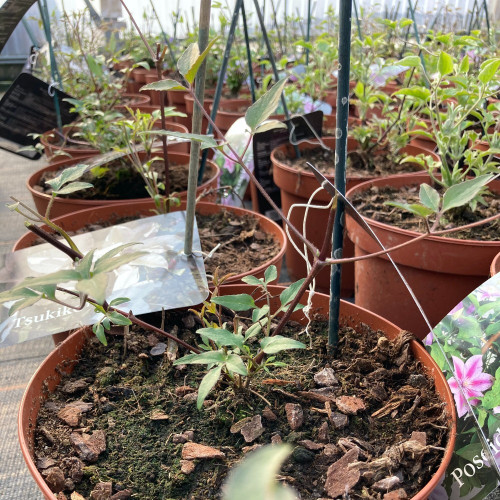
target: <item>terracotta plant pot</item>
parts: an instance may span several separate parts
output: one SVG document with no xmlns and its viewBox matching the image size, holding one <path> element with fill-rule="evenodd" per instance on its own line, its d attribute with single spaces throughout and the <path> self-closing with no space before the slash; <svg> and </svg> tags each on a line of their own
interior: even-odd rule
<svg viewBox="0 0 500 500">
<path fill-rule="evenodd" d="M 126 217 L 154 215 L 154 204 L 152 200 L 140 201 L 131 200 L 131 203 L 112 204 L 105 206 L 90 208 L 55 218 L 52 221 L 67 231 L 77 231 L 88 225 L 108 220 L 112 224 L 121 218 Z M 258 228 L 263 232 L 271 235 L 279 243 L 280 251 L 273 259 L 255 268 L 247 270 L 241 269 L 234 269 L 236 275 L 228 279 L 225 283 L 238 282 L 245 276 L 252 275 L 263 278 L 265 269 L 271 265 L 276 265 L 279 277 L 282 262 L 286 249 L 287 242 L 285 233 L 281 227 L 273 221 L 261 214 L 237 207 L 225 206 L 207 202 L 199 202 L 196 206 L 196 213 L 202 215 L 217 214 L 222 208 L 239 218 L 249 215 L 258 219 Z M 33 232 L 27 232 L 17 240 L 13 247 L 13 251 L 19 250 L 30 247 L 37 237 Z M 184 200 L 179 207 L 174 207 L 173 211 L 186 210 L 186 204 Z"/>
<path fill-rule="evenodd" d="M 44 147 L 44 152 L 50 164 L 59 160 L 68 158 L 86 158 L 100 154 L 99 150 L 91 147 L 91 145 L 78 147 L 71 142 L 66 142 L 61 145 L 59 139 L 60 136 L 55 129 L 43 133 L 40 137 L 40 142 Z M 62 133 L 65 138 L 69 137 L 71 133 L 79 130 L 78 126 L 67 125 L 62 128 Z"/>
<path fill-rule="evenodd" d="M 132 199 L 114 200 L 103 199 L 101 200 L 91 200 L 64 198 L 56 198 L 51 211 L 51 216 L 56 217 L 84 209 L 93 207 L 111 205 L 119 203 L 130 204 Z M 33 198 L 37 210 L 44 214 L 51 196 L 40 192 L 35 189 L 38 184 L 43 173 L 47 171 L 52 171 L 57 170 L 64 166 L 70 166 L 84 160 L 83 158 L 79 160 L 62 160 L 39 170 L 30 176 L 27 182 L 27 187 Z M 200 185 L 197 189 L 198 195 L 216 187 L 219 173 L 219 169 L 216 164 L 209 160 L 207 164 L 210 170 L 210 176 L 209 180 Z M 171 162 L 189 164 L 189 155 L 185 153 L 170 153 L 169 158 Z M 178 193 L 181 200 L 185 200 L 188 192 L 185 191 Z M 139 201 L 149 201 L 149 197 L 139 198 Z"/>
<path fill-rule="evenodd" d="M 167 93 L 167 101 L 169 106 L 175 107 L 177 111 L 187 114 L 185 100 L 185 96 L 189 92 L 180 90 L 178 91 L 169 90 Z M 191 130 L 191 119 L 188 115 L 187 117 L 175 117 L 175 121 L 182 124 L 187 127 L 190 132 Z"/>
<path fill-rule="evenodd" d="M 273 178 L 275 183 L 281 190 L 281 202 L 283 211 L 286 216 L 291 206 L 295 204 L 305 204 L 314 191 L 318 189 L 319 185 L 313 173 L 309 171 L 299 171 L 279 161 L 277 157 L 278 153 L 283 153 L 289 158 L 295 158 L 294 148 L 288 144 L 277 147 L 271 154 L 271 159 L 273 166 Z M 307 226 L 307 237 L 317 248 L 321 248 L 328 219 L 328 210 L 310 208 Z M 290 242 L 286 255 L 286 263 L 288 272 L 294 280 L 306 276 L 307 272 L 304 261 Z M 342 276 L 341 293 L 345 296 L 352 296 L 354 291 L 354 264 L 347 264 L 342 267 Z M 317 289 L 323 293 L 329 293 L 330 287 L 330 268 L 325 268 L 316 279 Z M 305 208 L 299 207 L 293 210 L 290 220 L 297 229 L 301 230 L 305 212 Z M 331 196 L 323 190 L 318 193 L 313 201 L 315 205 L 326 205 L 331 201 Z M 368 179 L 366 178 L 347 175 L 347 190 Z M 354 246 L 349 239 L 345 237 L 343 256 L 348 257 L 354 255 Z M 423 151 L 407 145 L 401 152 L 413 155 Z M 322 139 L 328 147 L 335 149 L 335 138 L 327 137 Z M 357 142 L 353 139 L 348 137 L 348 151 L 356 150 Z M 315 148 L 318 144 L 304 143 L 299 146 L 300 150 Z M 327 175 L 328 180 L 334 184 L 334 175 Z M 302 249 L 302 244 L 295 238 L 293 239 Z M 415 173 L 400 175 L 414 177 Z"/>
<path fill-rule="evenodd" d="M 137 93 L 139 94 L 125 92 L 121 94 L 121 101 L 113 108 L 122 113 L 127 113 L 127 107 L 130 107 L 132 104 L 137 106 L 140 105 L 150 104 L 150 97 L 144 93 Z"/>
<path fill-rule="evenodd" d="M 490 275 L 493 276 L 496 274 L 500 273 L 500 251 L 493 260 L 491 264 L 490 271 Z"/>
<path fill-rule="evenodd" d="M 463 240 L 436 236 L 432 236 L 390 254 L 411 286 L 433 326 L 439 323 L 449 311 L 465 297 L 487 279 L 493 258 L 500 250 L 500 241 Z M 355 300 L 357 304 L 385 317 L 415 334 L 421 340 L 430 332 L 409 294 L 386 256 L 355 262 Z M 402 229 L 369 219 L 366 219 L 385 247 L 392 247 L 416 237 L 420 233 Z M 351 217 L 346 216 L 347 233 L 355 245 L 355 255 L 360 256 L 379 251 L 380 247 Z M 381 188 L 388 186 L 399 188 L 410 185 L 417 185 L 430 182 L 428 175 L 409 182 L 408 178 L 393 176 L 363 183 L 351 188 L 346 195 L 349 199 L 373 186 Z M 500 193 L 500 182 L 496 181 L 490 184 L 490 190 Z"/>
<path fill-rule="evenodd" d="M 240 99 L 225 99 L 221 102 L 214 122 L 224 135 L 228 131 L 231 126 L 237 119 L 245 116 L 245 112 L 252 103 L 250 99 L 244 98 Z M 210 111 L 211 113 L 212 106 L 210 106 Z M 241 111 L 242 108 L 246 109 Z"/>
<path fill-rule="evenodd" d="M 34 436 L 38 412 L 44 401 L 60 382 L 63 374 L 71 373 L 78 361 L 86 340 L 92 334 L 89 327 L 78 330 L 50 353 L 30 380 L 21 403 L 18 418 L 18 432 L 22 453 L 31 474 L 47 500 L 54 500 L 54 495 L 37 469 L 34 460 Z M 411 347 L 414 356 L 419 360 L 426 371 L 434 380 L 437 393 L 441 396 L 449 412 L 451 428 L 450 436 L 441 465 L 428 483 L 414 496 L 412 500 L 425 500 L 439 484 L 451 460 L 454 448 L 456 427 L 456 414 L 452 394 L 440 369 L 421 345 L 413 340 Z M 342 301 L 340 314 L 342 323 L 353 327 L 363 322 L 376 330 L 380 329 L 391 339 L 396 337 L 401 329 L 383 318 L 352 304 Z M 324 315 L 328 312 L 329 297 L 316 293 L 313 298 L 313 310 Z M 221 288 L 222 294 L 252 293 L 255 288 L 247 285 L 228 285 Z M 284 289 L 278 286 L 269 286 L 272 295 L 278 295 Z M 304 323 L 303 314 L 298 312 L 291 317 L 295 320 Z M 278 298 L 272 301 L 271 308 L 276 307 Z"/>
</svg>

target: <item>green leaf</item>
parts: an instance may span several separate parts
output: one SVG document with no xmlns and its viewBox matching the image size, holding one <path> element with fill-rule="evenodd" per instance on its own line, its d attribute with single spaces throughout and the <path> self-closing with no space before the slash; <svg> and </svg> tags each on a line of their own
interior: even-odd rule
<svg viewBox="0 0 500 500">
<path fill-rule="evenodd" d="M 421 61 L 420 57 L 416 55 L 411 55 L 413 56 L 408 56 L 400 60 L 397 64 L 402 66 L 415 67 L 420 67 L 421 65 Z"/>
<path fill-rule="evenodd" d="M 459 74 L 464 75 L 468 73 L 469 71 L 469 58 L 467 54 L 462 58 L 459 69 Z"/>
<path fill-rule="evenodd" d="M 55 299 L 55 295 L 57 287 L 57 285 L 55 284 L 50 284 L 48 285 L 42 285 L 35 287 L 33 287 L 33 291 L 34 290 L 41 293 L 42 294 L 46 297 L 51 299 Z"/>
<path fill-rule="evenodd" d="M 155 130 L 157 129 L 145 132 L 142 134 L 149 135 L 151 134 L 156 135 L 164 135 L 174 137 L 187 139 L 192 141 L 199 142 L 201 149 L 214 148 L 218 148 L 220 145 L 213 137 L 205 135 L 180 132 L 171 131 L 167 130 Z"/>
<path fill-rule="evenodd" d="M 132 325 L 132 321 L 127 317 L 123 315 L 116 311 L 111 311 L 108 315 L 109 320 L 114 324 L 120 326 Z"/>
<path fill-rule="evenodd" d="M 217 37 L 211 40 L 203 52 L 199 54 L 199 48 L 198 44 L 192 44 L 195 45 L 199 55 L 191 65 L 186 72 L 181 71 L 181 65 L 184 66 L 184 63 L 188 64 L 188 60 L 183 61 L 183 53 L 179 59 L 178 64 L 179 71 L 190 84 L 193 83 L 197 72 L 202 63 L 208 54 L 212 47 L 219 37 Z M 186 51 L 187 52 L 189 50 L 189 46 Z"/>
<path fill-rule="evenodd" d="M 75 270 L 61 270 L 46 275 L 34 278 L 28 278 L 18 285 L 17 285 L 11 290 L 17 290 L 20 288 L 33 288 L 37 287 L 41 285 L 47 285 L 63 283 L 77 280 L 81 278 L 81 276 L 79 272 Z"/>
<path fill-rule="evenodd" d="M 443 212 L 444 212 L 453 208 L 463 206 L 471 201 L 480 193 L 484 186 L 493 179 L 494 175 L 482 175 L 473 179 L 467 180 L 451 186 L 445 191 L 443 198 Z"/>
<path fill-rule="evenodd" d="M 287 288 L 280 294 L 280 299 L 282 306 L 284 306 L 291 302 L 295 298 L 299 291 L 302 285 L 306 278 L 303 278 L 292 284 Z"/>
<path fill-rule="evenodd" d="M 236 354 L 230 354 L 226 362 L 226 368 L 231 372 L 239 374 L 243 376 L 247 376 L 248 374 L 247 368 L 245 364 L 240 356 Z"/>
<path fill-rule="evenodd" d="M 435 189 L 430 186 L 426 184 L 421 184 L 419 195 L 421 203 L 436 213 L 439 211 L 440 198 L 439 194 Z"/>
<path fill-rule="evenodd" d="M 219 296 L 211 298 L 211 302 L 228 308 L 234 311 L 243 311 L 255 308 L 255 304 L 254 300 L 250 295 L 246 294 L 237 294 L 235 295 Z"/>
<path fill-rule="evenodd" d="M 183 357 L 174 361 L 173 365 L 190 364 L 213 364 L 211 363 L 222 364 L 226 362 L 227 356 L 223 351 L 219 350 L 220 351 L 211 351 L 205 352 L 198 354 L 190 354 Z"/>
<path fill-rule="evenodd" d="M 101 305 L 103 304 L 106 298 L 106 289 L 108 281 L 108 275 L 104 274 L 95 274 L 92 278 L 88 279 L 84 279 L 77 282 L 76 287 L 77 290 L 87 295 Z"/>
<path fill-rule="evenodd" d="M 248 455 L 243 462 L 229 472 L 226 483 L 222 490 L 223 492 L 223 500 L 233 500 L 237 499 L 254 500 L 272 499 L 273 500 L 295 500 L 298 496 L 287 486 L 282 485 L 276 481 L 276 476 L 280 470 L 280 466 L 291 452 L 291 447 L 288 445 L 274 445 L 272 446 L 266 446 Z"/>
<path fill-rule="evenodd" d="M 278 335 L 271 337 L 267 337 L 261 340 L 260 343 L 262 350 L 267 354 L 274 354 L 283 350 L 294 349 L 301 349 L 306 348 L 306 345 L 299 341 Z"/>
<path fill-rule="evenodd" d="M 111 306 L 116 306 L 130 301 L 130 299 L 126 297 L 119 297 L 114 299 L 108 304 Z"/>
<path fill-rule="evenodd" d="M 252 319 L 253 323 L 258 321 L 269 313 L 269 306 L 270 305 L 266 304 L 261 308 L 255 309 L 252 314 Z"/>
<path fill-rule="evenodd" d="M 259 133 L 274 129 L 286 129 L 287 125 L 284 123 L 278 120 L 269 120 L 257 126 L 255 130 L 255 133 Z"/>
<path fill-rule="evenodd" d="M 261 332 L 262 328 L 262 326 L 258 323 L 254 323 L 249 327 L 245 333 L 245 341 L 257 335 Z"/>
<path fill-rule="evenodd" d="M 277 108 L 283 90 L 287 81 L 287 77 L 276 83 L 273 87 L 248 108 L 245 115 L 245 121 L 250 128 L 252 133 L 254 133 L 258 126 L 270 116 Z"/>
<path fill-rule="evenodd" d="M 101 343 L 105 346 L 107 346 L 107 340 L 105 336 L 104 326 L 100 323 L 95 323 L 92 328 L 93 332 Z"/>
<path fill-rule="evenodd" d="M 94 257 L 95 250 L 91 250 L 81 259 L 78 262 L 74 268 L 80 273 L 81 277 L 86 279 L 90 278 L 90 272 L 93 260 L 93 255 Z"/>
<path fill-rule="evenodd" d="M 46 181 L 46 184 L 50 186 L 54 191 L 58 191 L 62 186 L 69 182 L 75 181 L 80 178 L 87 169 L 89 169 L 89 165 L 83 164 L 79 164 L 72 167 L 65 168 L 60 175 L 50 181 Z"/>
<path fill-rule="evenodd" d="M 93 184 L 85 182 L 72 182 L 66 186 L 57 190 L 56 192 L 54 189 L 53 193 L 56 194 L 61 195 L 68 194 L 83 190 L 84 189 L 92 188 Z"/>
<path fill-rule="evenodd" d="M 0 303 L 8 302 L 10 301 L 28 298 L 29 297 L 35 297 L 39 295 L 39 294 L 30 289 L 26 288 L 21 288 L 17 289 L 13 289 L 5 291 L 0 294 Z"/>
<path fill-rule="evenodd" d="M 486 84 L 490 82 L 493 78 L 497 72 L 500 66 L 500 59 L 496 58 L 485 61 L 481 66 L 481 69 L 478 75 L 478 78 L 481 83 Z"/>
<path fill-rule="evenodd" d="M 438 70 L 441 76 L 444 76 L 452 73 L 453 71 L 453 59 L 450 55 L 443 51 L 441 51 L 439 56 L 438 63 Z"/>
<path fill-rule="evenodd" d="M 204 401 L 209 393 L 216 384 L 219 379 L 221 374 L 222 366 L 218 366 L 211 369 L 203 378 L 198 388 L 197 407 L 200 410 Z"/>
<path fill-rule="evenodd" d="M 181 90 L 185 91 L 188 89 L 176 81 L 171 79 L 166 79 L 150 83 L 142 87 L 141 87 L 140 91 L 147 90 L 162 91 L 177 90 Z"/>
<path fill-rule="evenodd" d="M 94 267 L 94 273 L 97 274 L 105 273 L 116 269 L 124 265 L 137 259 L 142 256 L 147 254 L 147 252 L 138 251 L 140 252 L 135 252 L 127 253 L 123 255 L 102 260 L 102 258 L 97 261 Z"/>
<path fill-rule="evenodd" d="M 11 316 L 16 312 L 20 310 L 30 306 L 41 300 L 42 296 L 37 294 L 36 295 L 29 297 L 27 297 L 23 299 L 18 301 L 10 307 L 8 315 Z"/>
<path fill-rule="evenodd" d="M 103 76 L 103 69 L 102 67 L 93 56 L 89 54 L 88 56 L 87 54 L 87 62 L 90 72 L 98 78 L 99 78 Z"/>
<path fill-rule="evenodd" d="M 425 218 L 433 214 L 434 212 L 433 210 L 423 205 L 415 204 L 410 204 L 395 202 L 385 202 L 384 204 L 388 206 L 393 206 L 412 213 L 417 216 Z"/>
<path fill-rule="evenodd" d="M 412 87 L 410 88 L 405 88 L 397 90 L 393 95 L 404 95 L 416 98 L 423 101 L 427 101 L 431 95 L 430 90 L 424 87 Z"/>
<path fill-rule="evenodd" d="M 108 251 L 98 259 L 96 260 L 94 268 L 94 272 L 104 272 L 100 270 L 99 271 L 99 267 L 103 265 L 107 260 L 119 254 L 123 250 L 128 247 L 139 244 L 139 243 L 131 242 L 133 243 L 128 243 L 117 246 Z"/>
<path fill-rule="evenodd" d="M 274 281 L 278 278 L 277 269 L 275 265 L 271 265 L 265 270 L 264 277 L 266 283 L 268 284 Z"/>
<path fill-rule="evenodd" d="M 225 329 L 219 328 L 202 328 L 198 329 L 196 333 L 213 341 L 217 344 L 218 347 L 225 346 L 234 346 L 239 348 L 243 348 L 243 338 L 241 335 L 237 335 Z"/>
<path fill-rule="evenodd" d="M 242 278 L 241 277 L 241 281 L 253 286 L 263 286 L 263 284 L 262 280 L 253 276 L 246 276 Z"/>
<path fill-rule="evenodd" d="M 482 405 L 485 410 L 496 408 L 499 404 L 500 398 L 500 368 L 497 368 L 495 375 L 495 381 L 490 391 L 486 392 L 482 400 Z"/>
</svg>

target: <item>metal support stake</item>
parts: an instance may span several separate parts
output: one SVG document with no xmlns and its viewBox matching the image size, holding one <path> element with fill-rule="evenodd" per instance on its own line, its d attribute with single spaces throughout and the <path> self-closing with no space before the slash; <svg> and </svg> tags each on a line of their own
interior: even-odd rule
<svg viewBox="0 0 500 500">
<path fill-rule="evenodd" d="M 49 46 L 49 55 L 50 59 L 52 87 L 56 81 L 61 91 L 62 89 L 62 80 L 57 67 L 57 63 L 54 52 L 52 42 L 51 33 L 50 18 L 46 0 L 38 0 L 38 5 L 46 38 Z M 58 130 L 62 130 L 62 121 L 58 94 L 56 89 L 54 90 L 53 95 Z"/>
<path fill-rule="evenodd" d="M 355 0 L 353 0 L 353 3 L 356 21 L 357 24 L 358 36 L 360 40 L 363 40 L 359 16 L 357 5 L 357 1 Z"/>
<path fill-rule="evenodd" d="M 415 10 L 417 6 L 418 2 L 418 0 L 416 1 L 414 7 L 412 4 L 411 0 L 408 0 L 409 9 L 412 20 L 413 21 L 414 33 L 416 40 L 417 44 L 420 45 L 420 37 L 418 32 L 418 28 L 415 17 Z M 423 69 L 426 71 L 426 66 L 424 57 L 422 52 L 420 52 L 420 57 Z M 427 88 L 428 86 L 429 88 L 429 83 L 425 79 L 424 82 Z"/>
<path fill-rule="evenodd" d="M 489 16 L 489 12 L 486 0 L 483 0 L 483 7 L 485 12 L 487 28 L 488 36 L 488 42 L 493 45 L 494 45 L 495 38 L 492 41 L 491 32 L 490 21 Z M 494 38 L 495 36 L 495 30 L 493 30 L 493 36 Z"/>
<path fill-rule="evenodd" d="M 255 87 L 255 83 L 252 64 L 252 59 L 250 45 L 245 7 L 243 1 L 241 5 L 241 9 L 243 24 L 245 40 L 247 56 L 249 77 L 251 94 L 252 102 L 255 102 L 256 98 Z"/>
<path fill-rule="evenodd" d="M 308 4 L 307 7 L 308 11 L 307 24 L 306 38 L 306 42 L 310 42 L 310 36 L 311 16 L 311 0 L 308 0 Z M 306 48 L 306 66 L 308 66 L 309 62 L 309 52 L 310 54 L 309 48 Z"/>
<path fill-rule="evenodd" d="M 337 125 L 335 153 L 335 185 L 341 194 L 345 194 L 346 186 L 347 138 L 348 133 L 350 62 L 352 9 L 352 0 L 340 0 L 339 15 L 339 63 L 340 69 L 338 78 L 337 97 Z M 341 264 L 331 266 L 331 280 L 329 314 L 329 335 L 328 344 L 329 348 L 335 350 L 338 344 L 340 301 L 341 275 Z M 332 246 L 334 258 L 342 258 L 344 224 L 345 218 L 343 199 L 338 198 L 336 210 Z"/>
<path fill-rule="evenodd" d="M 214 121 L 217 113 L 222 93 L 222 90 L 227 68 L 235 32 L 240 9 L 243 3 L 243 0 L 236 0 L 235 10 L 234 10 L 230 26 L 220 71 L 213 102 L 211 114 L 211 120 Z M 198 176 L 198 182 L 201 182 L 204 172 L 208 154 L 208 150 L 204 150 Z M 209 123 L 207 129 L 207 135 L 211 134 L 213 130 L 211 123 Z"/>
<path fill-rule="evenodd" d="M 196 199 L 196 193 L 198 174 L 200 146 L 200 142 L 192 141 L 191 146 L 188 182 L 188 186 L 186 208 L 186 224 L 185 235 L 184 252 L 187 256 L 192 254 L 192 248 Z M 200 53 L 204 51 L 208 44 L 209 37 L 210 19 L 211 0 L 202 0 L 200 8 L 199 21 L 199 45 Z M 203 106 L 205 85 L 206 63 L 206 58 L 198 70 L 195 80 L 195 95 Z M 202 122 L 202 109 L 196 104 L 193 109 L 192 126 L 192 130 L 193 134 L 201 134 Z"/>
<path fill-rule="evenodd" d="M 279 79 L 279 77 L 274 56 L 270 43 L 261 10 L 258 3 L 258 0 L 254 0 L 254 4 L 257 15 L 260 25 L 262 33 L 263 38 L 265 42 L 273 72 L 276 83 Z M 290 120 L 290 115 L 287 107 L 285 98 L 283 92 L 281 96 L 281 101 L 285 116 L 286 120 Z M 298 147 L 294 143 L 294 150 L 297 158 L 301 157 Z M 291 134 L 291 127 L 289 124 L 289 130 Z"/>
<path fill-rule="evenodd" d="M 102 22 L 101 18 L 92 5 L 89 0 L 84 0 L 85 4 L 89 11 L 89 13 L 96 26 L 99 28 L 100 27 Z"/>
</svg>

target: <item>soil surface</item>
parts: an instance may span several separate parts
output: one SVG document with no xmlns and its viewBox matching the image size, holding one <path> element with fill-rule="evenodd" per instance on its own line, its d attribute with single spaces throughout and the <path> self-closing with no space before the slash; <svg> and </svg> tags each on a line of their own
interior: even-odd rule
<svg viewBox="0 0 500 500">
<path fill-rule="evenodd" d="M 355 329 L 343 327 L 340 334 L 339 356 L 329 357 L 326 350 L 326 323 L 313 322 L 311 339 L 292 323 L 284 334 L 312 344 L 309 349 L 288 351 L 277 357 L 287 366 L 270 368 L 270 374 L 261 369 L 253 378 L 250 389 L 236 389 L 221 381 L 209 395 L 201 411 L 196 410 L 196 391 L 204 372 L 200 365 L 172 366 L 172 359 L 185 353 L 154 334 L 131 328 L 124 345 L 123 336 L 108 334 L 109 345 L 105 348 L 92 336 L 72 375 L 64 378 L 56 391 L 41 407 L 35 435 L 35 461 L 52 490 L 63 491 L 66 499 L 76 490 L 84 499 L 97 498 L 98 491 L 107 490 L 111 498 L 219 500 L 221 486 L 228 470 L 248 452 L 268 443 L 289 442 L 294 450 L 281 469 L 278 479 L 296 488 L 303 499 L 342 498 L 348 485 L 350 499 L 382 499 L 389 490 L 396 498 L 410 498 L 427 483 L 440 464 L 449 434 L 446 409 L 434 392 L 433 382 L 422 374 L 419 363 L 413 361 L 409 348 L 410 333 L 404 332 L 394 343 L 362 324 Z M 165 320 L 168 330 L 193 344 L 198 336 L 193 333 L 201 324 L 197 316 L 187 312 L 167 312 Z M 232 325 L 233 316 L 223 314 L 223 320 Z M 150 315 L 146 320 L 159 322 L 159 315 Z"/>
<path fill-rule="evenodd" d="M 149 197 L 143 180 L 140 174 L 127 159 L 118 159 L 104 166 L 108 170 L 98 177 L 88 170 L 78 181 L 91 183 L 95 187 L 66 195 L 61 195 L 62 198 L 66 197 L 76 199 L 82 199 L 93 200 L 97 199 L 116 200 L 143 198 Z M 177 164 L 170 162 L 170 181 L 171 193 L 187 191 L 189 164 Z M 59 175 L 66 167 L 56 170 L 46 171 L 41 177 L 38 185 L 43 193 L 51 194 L 52 190 L 46 183 Z M 158 182 L 164 182 L 165 178 L 164 161 L 154 161 L 150 169 L 158 174 Z M 206 182 L 213 174 L 212 168 L 206 168 L 204 174 L 202 182 Z"/>
<path fill-rule="evenodd" d="M 257 218 L 250 215 L 236 216 L 227 210 L 223 209 L 214 215 L 203 215 L 197 212 L 196 217 L 202 250 L 205 254 L 209 254 L 220 244 L 212 256 L 204 261 L 207 275 L 213 276 L 215 269 L 219 267 L 219 277 L 231 273 L 238 274 L 259 267 L 274 258 L 281 250 L 280 243 L 271 235 L 260 230 Z M 88 225 L 77 231 L 68 231 L 69 235 L 81 234 L 137 219 L 139 217 L 115 217 L 113 221 L 96 222 Z M 33 244 L 45 243 L 43 239 L 39 238 Z"/>
<path fill-rule="evenodd" d="M 399 164 L 401 158 L 393 155 L 375 154 L 371 153 L 367 154 L 361 151 L 354 151 L 347 154 L 347 173 L 348 177 L 375 177 L 420 171 L 422 170 L 417 164 L 409 163 Z M 335 173 L 335 151 L 318 147 L 301 151 L 301 157 L 298 159 L 289 159 L 284 153 L 280 151 L 276 153 L 276 158 L 285 164 L 298 170 L 311 172 L 311 169 L 307 166 L 306 162 L 313 164 L 322 174 L 333 176 Z"/>
<path fill-rule="evenodd" d="M 373 187 L 364 193 L 356 193 L 350 200 L 361 214 L 373 220 L 406 229 L 423 233 L 427 231 L 422 218 L 416 216 L 409 212 L 384 204 L 389 201 L 412 204 L 419 203 L 419 185 L 405 188 L 383 188 Z M 484 197 L 487 206 L 478 205 L 474 212 L 469 207 L 448 212 L 441 222 L 440 229 L 447 229 L 465 225 L 494 216 L 500 212 L 500 194 L 492 194 Z M 498 241 L 500 237 L 500 222 L 498 219 L 492 222 L 465 230 L 443 235 L 450 238 L 461 239 L 469 239 L 485 241 Z"/>
</svg>

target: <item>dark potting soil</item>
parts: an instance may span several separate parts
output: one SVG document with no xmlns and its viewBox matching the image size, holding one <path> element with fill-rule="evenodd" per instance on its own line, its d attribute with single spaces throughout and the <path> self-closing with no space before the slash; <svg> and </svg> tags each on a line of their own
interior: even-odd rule
<svg viewBox="0 0 500 500">
<path fill-rule="evenodd" d="M 91 200 L 117 200 L 143 198 L 149 197 L 142 177 L 127 159 L 119 159 L 106 165 L 106 171 L 100 176 L 96 176 L 90 171 L 86 172 L 78 181 L 91 183 L 95 187 L 66 195 L 60 196 L 71 198 Z M 189 164 L 177 164 L 170 162 L 170 193 L 187 191 Z M 60 175 L 66 167 L 57 170 L 45 172 L 40 178 L 39 185 L 45 194 L 51 194 L 52 189 L 44 183 Z M 165 182 L 164 161 L 155 161 L 150 169 L 158 174 L 158 182 Z M 212 169 L 208 168 L 204 171 L 203 182 L 207 181 L 213 174 Z"/>
<path fill-rule="evenodd" d="M 227 210 L 223 209 L 219 212 L 211 215 L 196 214 L 197 225 L 200 236 L 202 251 L 208 255 L 217 245 L 221 244 L 212 256 L 205 260 L 206 273 L 211 276 L 219 267 L 219 277 L 230 273 L 238 274 L 259 267 L 274 258 L 281 250 L 280 243 L 271 235 L 260 230 L 258 226 L 258 219 L 250 215 L 236 216 Z M 89 224 L 76 231 L 68 231 L 69 235 L 81 234 L 137 219 L 139 217 L 115 217 L 111 220 Z M 33 244 L 45 243 L 43 239 L 39 238 Z"/>
<path fill-rule="evenodd" d="M 410 163 L 399 164 L 401 157 L 397 157 L 393 155 L 367 153 L 360 151 L 348 152 L 347 161 L 347 177 L 374 177 L 421 171 L 421 167 L 416 164 Z M 315 166 L 322 174 L 333 176 L 335 172 L 335 151 L 318 147 L 303 150 L 299 159 L 292 159 L 287 157 L 283 152 L 279 151 L 276 154 L 276 158 L 285 164 L 301 171 L 311 172 L 311 169 L 307 166 L 306 161 Z"/>
<path fill-rule="evenodd" d="M 196 410 L 196 391 L 204 372 L 197 365 L 172 367 L 172 359 L 185 353 L 154 334 L 131 328 L 124 347 L 123 336 L 108 335 L 109 345 L 105 348 L 92 336 L 80 357 L 82 361 L 40 408 L 35 436 L 35 460 L 42 474 L 54 489 L 63 489 L 68 496 L 73 489 L 88 500 L 93 490 L 107 487 L 114 493 L 127 490 L 137 499 L 180 499 L 203 500 L 220 498 L 220 488 L 229 469 L 238 463 L 247 452 L 269 443 L 289 442 L 294 452 L 282 467 L 278 478 L 296 488 L 303 499 L 343 498 L 346 482 L 352 481 L 349 499 L 380 499 L 388 491 L 404 490 L 409 499 L 427 483 L 440 464 L 449 433 L 446 409 L 434 391 L 433 382 L 424 375 L 410 353 L 409 342 L 411 335 L 405 332 L 394 343 L 362 324 L 355 330 L 344 326 L 340 332 L 339 356 L 333 358 L 326 355 L 326 323 L 313 322 L 310 349 L 290 351 L 278 358 L 288 365 L 256 373 L 249 390 L 236 390 L 220 382 L 209 395 L 201 411 Z M 200 325 L 196 316 L 187 312 L 167 312 L 165 320 L 168 329 L 190 343 L 196 342 L 195 331 Z M 300 327 L 291 324 L 284 334 L 310 343 Z M 212 447 L 219 458 L 197 458 L 200 445 Z M 94 454 L 76 444 L 90 440 L 94 447 Z M 346 463 L 357 463 L 349 470 Z M 222 319 L 231 323 L 232 315 Z"/>
<path fill-rule="evenodd" d="M 389 201 L 407 203 L 419 203 L 419 186 L 410 186 L 412 187 L 394 188 L 387 187 L 382 189 L 374 187 L 362 193 L 356 193 L 350 200 L 361 214 L 373 220 L 422 233 L 427 231 L 423 220 L 409 212 L 384 204 Z M 497 215 L 500 211 L 500 195 L 496 194 L 483 196 L 487 206 L 478 205 L 474 212 L 468 207 L 461 210 L 450 211 L 446 214 L 441 223 L 440 229 L 448 229 L 473 223 Z M 498 241 L 500 237 L 500 221 L 498 220 L 465 230 L 442 235 L 449 238 L 462 239 L 469 239 L 485 241 Z"/>
</svg>

